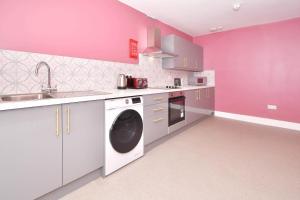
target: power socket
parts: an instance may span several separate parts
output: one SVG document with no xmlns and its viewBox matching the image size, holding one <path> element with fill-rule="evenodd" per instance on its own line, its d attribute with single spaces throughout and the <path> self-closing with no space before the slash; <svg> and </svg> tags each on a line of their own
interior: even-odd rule
<svg viewBox="0 0 300 200">
<path fill-rule="evenodd" d="M 277 105 L 268 104 L 267 107 L 267 109 L 272 110 L 277 110 Z"/>
</svg>

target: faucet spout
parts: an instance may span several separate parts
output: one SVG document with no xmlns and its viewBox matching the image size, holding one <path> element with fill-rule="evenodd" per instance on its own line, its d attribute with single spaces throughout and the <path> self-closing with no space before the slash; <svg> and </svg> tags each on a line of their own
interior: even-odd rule
<svg viewBox="0 0 300 200">
<path fill-rule="evenodd" d="M 44 61 L 39 62 L 36 66 L 35 73 L 36 76 L 38 76 L 40 68 L 43 66 L 45 66 L 47 68 L 48 76 L 48 81 L 46 91 L 50 92 L 49 93 L 53 91 L 56 91 L 56 89 L 51 87 L 51 70 L 49 64 Z"/>
</svg>

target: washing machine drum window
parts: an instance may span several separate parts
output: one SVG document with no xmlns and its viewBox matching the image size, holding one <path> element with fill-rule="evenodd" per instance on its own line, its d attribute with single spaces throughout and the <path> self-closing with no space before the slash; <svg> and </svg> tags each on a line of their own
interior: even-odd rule
<svg viewBox="0 0 300 200">
<path fill-rule="evenodd" d="M 142 119 L 140 115 L 137 111 L 133 110 L 129 109 L 131 110 L 126 110 L 119 114 L 119 115 L 112 126 L 110 130 L 110 140 L 111 144 L 116 151 L 120 153 L 126 153 L 132 151 L 139 142 L 141 138 L 143 130 L 143 123 Z"/>
</svg>

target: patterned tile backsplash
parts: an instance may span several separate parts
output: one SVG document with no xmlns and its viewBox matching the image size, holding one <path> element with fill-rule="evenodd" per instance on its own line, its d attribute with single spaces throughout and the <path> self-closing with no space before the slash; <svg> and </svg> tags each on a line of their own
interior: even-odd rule
<svg viewBox="0 0 300 200">
<path fill-rule="evenodd" d="M 136 77 L 148 77 L 149 87 L 156 87 L 173 84 L 173 78 L 178 77 L 183 79 L 183 84 L 186 85 L 187 83 L 188 72 L 161 69 L 161 59 L 154 59 L 140 55 L 139 60 L 139 64 L 130 64 L 97 60 L 68 57 L 35 53 L 5 50 L 0 50 L 0 95 L 36 92 L 40 92 L 42 84 L 46 86 L 47 82 L 47 68 L 41 68 L 38 78 L 34 73 L 37 62 L 45 61 L 51 66 L 52 86 L 56 85 L 59 91 L 101 90 L 115 89 L 117 86 L 117 76 L 122 73 Z"/>
</svg>

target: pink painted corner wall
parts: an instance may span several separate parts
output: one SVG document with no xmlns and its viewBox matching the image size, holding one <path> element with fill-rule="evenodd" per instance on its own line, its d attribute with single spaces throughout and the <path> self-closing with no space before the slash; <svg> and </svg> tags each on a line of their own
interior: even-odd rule
<svg viewBox="0 0 300 200">
<path fill-rule="evenodd" d="M 215 69 L 216 73 L 216 110 L 226 112 L 248 115 L 263 117 L 293 122 L 300 122 L 300 18 L 296 18 L 291 20 L 239 29 L 194 38 L 194 42 L 204 47 L 204 65 L 206 69 Z M 278 110 L 267 110 L 267 104 L 274 104 L 278 106 Z"/>
<path fill-rule="evenodd" d="M 169 26 L 158 21 L 150 19 L 143 14 L 115 0 L 28 0 L 24 1 L 14 0 L 0 0 L 0 49 L 4 49 L 25 51 L 59 55 L 107 60 L 130 63 L 137 63 L 137 60 L 130 59 L 128 50 L 129 37 L 139 41 L 139 51 L 146 47 L 146 32 L 147 26 L 155 25 L 161 28 L 162 34 L 174 33 L 192 41 L 192 37 Z"/>
</svg>

